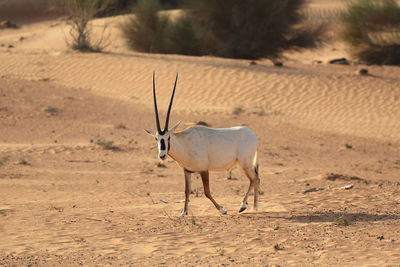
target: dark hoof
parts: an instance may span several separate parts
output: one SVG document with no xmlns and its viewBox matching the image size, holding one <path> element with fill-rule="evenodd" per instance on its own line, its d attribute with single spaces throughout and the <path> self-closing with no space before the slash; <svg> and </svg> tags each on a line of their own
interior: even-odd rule
<svg viewBox="0 0 400 267">
<path fill-rule="evenodd" d="M 244 212 L 242 211 L 246 210 L 246 207 L 241 207 L 239 211 L 239 213 Z"/>
</svg>

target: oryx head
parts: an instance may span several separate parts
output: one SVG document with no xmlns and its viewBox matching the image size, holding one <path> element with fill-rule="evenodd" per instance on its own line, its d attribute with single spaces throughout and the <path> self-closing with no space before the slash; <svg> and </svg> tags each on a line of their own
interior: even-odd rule
<svg viewBox="0 0 400 267">
<path fill-rule="evenodd" d="M 179 124 L 179 122 L 173 127 L 169 131 L 168 127 L 169 119 L 171 108 L 173 101 L 176 85 L 177 83 L 178 75 L 177 73 L 176 78 L 168 109 L 166 117 L 165 125 L 163 130 L 161 130 L 159 119 L 155 89 L 155 84 L 154 71 L 153 74 L 153 96 L 155 113 L 156 125 L 157 131 L 150 130 L 146 130 L 147 133 L 154 136 L 157 142 L 158 146 L 158 155 L 160 159 L 165 160 L 170 148 L 170 135 L 172 134 Z"/>
</svg>

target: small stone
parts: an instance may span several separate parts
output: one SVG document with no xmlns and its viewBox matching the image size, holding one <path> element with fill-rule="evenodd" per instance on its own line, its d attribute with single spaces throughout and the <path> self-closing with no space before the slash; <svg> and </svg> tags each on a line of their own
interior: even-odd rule
<svg viewBox="0 0 400 267">
<path fill-rule="evenodd" d="M 48 114 L 53 116 L 58 114 L 59 112 L 60 111 L 56 108 L 51 106 L 47 106 L 44 108 L 44 112 Z"/>
<path fill-rule="evenodd" d="M 321 60 L 314 60 L 313 59 L 312 64 L 321 64 L 324 62 Z"/>
<path fill-rule="evenodd" d="M 354 185 L 352 184 L 350 184 L 343 187 L 343 188 L 347 190 L 348 190 L 354 187 Z"/>
<path fill-rule="evenodd" d="M 364 68 L 360 68 L 362 69 L 357 70 L 356 74 L 358 74 L 362 76 L 364 76 L 368 75 L 368 70 Z"/>
<path fill-rule="evenodd" d="M 336 58 L 338 59 L 333 59 L 328 62 L 331 64 L 336 64 L 345 65 L 349 65 L 350 63 L 348 62 L 346 58 Z"/>
<path fill-rule="evenodd" d="M 276 250 L 283 250 L 284 249 L 282 245 L 280 244 L 276 244 L 272 247 Z"/>
<path fill-rule="evenodd" d="M 350 144 L 345 144 L 345 146 L 347 149 L 351 149 L 354 147 Z"/>
</svg>

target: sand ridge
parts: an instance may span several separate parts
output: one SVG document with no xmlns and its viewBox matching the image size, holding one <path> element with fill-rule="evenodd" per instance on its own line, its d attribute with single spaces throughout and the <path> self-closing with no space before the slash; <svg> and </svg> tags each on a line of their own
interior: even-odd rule
<svg viewBox="0 0 400 267">
<path fill-rule="evenodd" d="M 193 112 L 231 112 L 236 108 L 270 114 L 277 114 L 283 121 L 313 128 L 368 137 L 376 137 L 399 140 L 399 126 L 400 109 L 398 104 L 400 81 L 397 77 L 398 71 L 396 67 L 370 67 L 371 76 L 363 77 L 355 74 L 357 67 L 341 66 L 305 66 L 294 62 L 278 70 L 267 62 L 251 67 L 248 62 L 208 58 L 179 57 L 166 55 L 118 54 L 82 54 L 66 52 L 52 53 L 27 53 L 3 51 L 0 69 L 3 76 L 33 80 L 49 80 L 54 83 L 69 87 L 80 88 L 91 91 L 97 94 L 146 104 L 150 107 L 152 100 L 151 87 L 152 71 L 156 71 L 156 85 L 161 110 L 166 108 L 173 85 L 175 73 L 179 73 L 179 79 L 175 109 Z"/>
</svg>

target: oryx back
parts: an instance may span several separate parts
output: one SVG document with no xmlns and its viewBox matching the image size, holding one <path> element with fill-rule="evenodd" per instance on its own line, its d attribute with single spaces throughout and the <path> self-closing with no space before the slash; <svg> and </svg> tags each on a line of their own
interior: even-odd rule
<svg viewBox="0 0 400 267">
<path fill-rule="evenodd" d="M 194 126 L 173 135 L 185 146 L 185 149 L 188 153 L 187 158 L 191 158 L 190 162 L 185 162 L 183 167 L 192 171 L 201 171 L 205 170 L 214 171 L 223 171 L 229 169 L 238 161 L 242 164 L 251 164 L 258 146 L 258 138 L 246 127 L 219 128 L 217 129 L 200 126 Z"/>
</svg>

